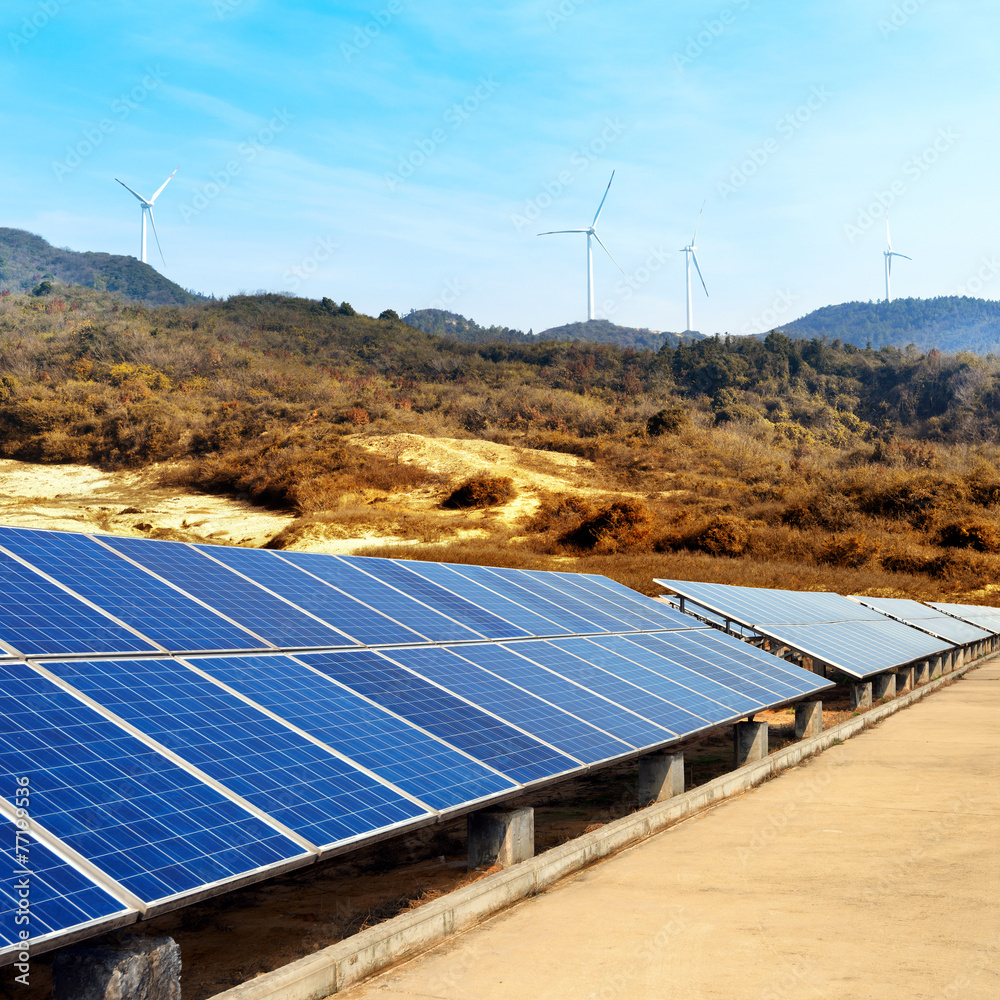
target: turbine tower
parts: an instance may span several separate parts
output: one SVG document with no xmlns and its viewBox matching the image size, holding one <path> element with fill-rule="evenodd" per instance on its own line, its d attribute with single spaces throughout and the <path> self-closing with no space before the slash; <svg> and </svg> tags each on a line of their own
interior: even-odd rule
<svg viewBox="0 0 1000 1000">
<path fill-rule="evenodd" d="M 590 227 L 586 229 L 580 229 L 544 232 L 537 235 L 546 235 L 568 233 L 585 233 L 587 237 L 587 286 L 588 320 L 595 319 L 593 282 L 593 265 L 592 238 L 598 242 L 628 281 L 628 276 L 613 257 L 598 235 L 595 228 L 613 179 L 615 171 L 613 170 L 607 187 Z"/>
<path fill-rule="evenodd" d="M 696 255 L 696 236 L 704 206 L 704 201 L 698 217 L 691 243 L 680 251 L 686 254 L 686 289 L 687 323 L 686 332 L 693 332 L 693 320 L 691 274 L 691 265 L 693 261 L 707 298 L 709 294 L 699 267 Z"/>
<path fill-rule="evenodd" d="M 887 242 L 887 249 L 883 253 L 885 260 L 885 273 L 886 303 L 891 303 L 890 282 L 892 257 L 900 257 L 904 259 L 913 260 L 908 256 L 892 251 L 891 244 L 891 238 L 889 228 L 889 215 L 887 209 L 886 216 Z"/>
<path fill-rule="evenodd" d="M 147 264 L 147 229 L 146 225 L 147 215 L 160 252 L 161 260 L 165 264 L 155 227 L 153 216 L 153 206 L 155 201 L 176 173 L 179 168 L 175 170 L 152 196 L 147 200 L 123 182 L 116 178 L 118 182 L 137 198 L 141 205 L 142 216 L 141 223 L 141 248 L 140 261 Z"/>
</svg>

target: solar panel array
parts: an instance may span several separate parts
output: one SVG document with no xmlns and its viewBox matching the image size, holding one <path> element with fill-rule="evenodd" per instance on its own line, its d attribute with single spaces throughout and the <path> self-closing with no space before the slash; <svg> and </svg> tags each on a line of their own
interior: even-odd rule
<svg viewBox="0 0 1000 1000">
<path fill-rule="evenodd" d="M 233 548 L 0 527 L 0 814 L 13 823 L 16 779 L 30 779 L 33 945 L 60 943 L 479 807 L 603 763 L 630 758 L 687 736 L 820 691 L 829 683 L 600 576 Z M 0 921 L 0 963 L 11 961 L 18 945 L 13 921 Z M 18 903 L 0 882 L 0 901 Z"/>
<path fill-rule="evenodd" d="M 910 599 L 878 598 L 855 595 L 852 599 L 892 617 L 950 642 L 960 645 L 984 641 L 993 637 L 992 632 L 960 620 L 934 607 Z M 993 617 L 996 630 L 1000 633 L 1000 611 Z"/>
<path fill-rule="evenodd" d="M 974 625 L 994 635 L 1000 635 L 1000 608 L 949 603 L 929 602 L 930 606 L 936 610 L 960 620 Z"/>
<path fill-rule="evenodd" d="M 782 643 L 856 678 L 863 678 L 952 650 L 952 642 L 928 634 L 838 594 L 822 592 L 799 592 L 658 579 L 657 583 L 690 601 L 717 618 L 734 621 L 744 628 Z"/>
</svg>

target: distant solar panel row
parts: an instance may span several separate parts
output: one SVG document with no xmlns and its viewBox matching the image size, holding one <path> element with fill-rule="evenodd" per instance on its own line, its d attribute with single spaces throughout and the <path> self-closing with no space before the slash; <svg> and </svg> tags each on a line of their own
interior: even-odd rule
<svg viewBox="0 0 1000 1000">
<path fill-rule="evenodd" d="M 924 658 L 950 651 L 955 645 L 947 639 L 893 619 L 875 609 L 835 593 L 794 592 L 685 581 L 655 580 L 662 586 L 696 605 L 692 610 L 710 621 L 728 620 L 837 668 L 848 675 L 863 678 Z"/>
<path fill-rule="evenodd" d="M 932 608 L 983 629 L 993 634 L 1000 634 L 1000 609 L 987 606 L 976 606 L 934 602 L 930 604 Z"/>
<path fill-rule="evenodd" d="M 924 631 L 959 645 L 983 641 L 992 637 L 992 632 L 960 620 L 932 606 L 922 604 L 914 600 L 856 596 L 852 599 Z M 1000 612 L 996 612 L 991 619 L 996 631 L 1000 633 Z M 974 608 L 965 608 L 965 613 L 976 613 Z"/>
<path fill-rule="evenodd" d="M 5 790 L 22 774 L 31 777 L 33 822 L 46 887 L 39 903 L 43 939 L 146 915 L 373 839 L 456 814 L 596 764 L 624 758 L 828 687 L 829 683 L 719 632 L 692 626 L 692 619 L 601 577 L 335 557 L 0 529 L 1 559 L 12 570 L 0 601 L 0 639 L 13 655 L 0 662 L 0 782 Z M 9 960 L 17 941 L 0 935 L 0 961 Z"/>
</svg>

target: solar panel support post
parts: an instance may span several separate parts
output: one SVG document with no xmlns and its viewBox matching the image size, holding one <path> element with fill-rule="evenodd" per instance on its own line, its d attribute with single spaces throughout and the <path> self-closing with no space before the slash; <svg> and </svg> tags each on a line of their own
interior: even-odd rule
<svg viewBox="0 0 1000 1000">
<path fill-rule="evenodd" d="M 684 792 L 684 753 L 653 753 L 640 758 L 638 777 L 638 800 L 641 805 L 661 801 Z"/>
<path fill-rule="evenodd" d="M 469 815 L 467 821 L 467 838 L 468 868 L 472 870 L 497 865 L 505 868 L 534 857 L 534 812 L 531 806 L 511 809 L 483 810 Z"/>
<path fill-rule="evenodd" d="M 929 661 L 930 669 L 930 679 L 933 680 L 942 676 L 943 668 L 944 656 L 938 656 L 933 658 Z"/>
<path fill-rule="evenodd" d="M 896 694 L 902 694 L 911 691 L 914 685 L 914 668 L 912 665 L 896 670 Z"/>
<path fill-rule="evenodd" d="M 895 697 L 896 693 L 896 673 L 892 671 L 878 674 L 873 679 L 873 696 L 874 700 L 880 700 Z"/>
<path fill-rule="evenodd" d="M 764 722 L 753 722 L 745 721 L 736 723 L 734 727 L 734 767 L 738 768 L 765 758 L 768 754 L 768 724 Z"/>
<path fill-rule="evenodd" d="M 181 1000 L 181 950 L 172 938 L 166 936 L 152 937 L 128 936 L 118 944 L 74 947 L 59 952 L 52 964 L 53 1000 L 115 1000 L 122 997 L 141 997 L 145 1000 Z"/>
<path fill-rule="evenodd" d="M 867 709 L 872 706 L 872 681 L 861 681 L 850 684 L 850 707 L 852 710 Z"/>
<path fill-rule="evenodd" d="M 806 701 L 797 703 L 795 707 L 795 735 L 797 739 L 802 739 L 817 736 L 822 732 L 822 700 Z"/>
<path fill-rule="evenodd" d="M 929 682 L 930 679 L 931 667 L 930 661 L 924 660 L 915 664 L 913 676 L 913 686 Z"/>
</svg>

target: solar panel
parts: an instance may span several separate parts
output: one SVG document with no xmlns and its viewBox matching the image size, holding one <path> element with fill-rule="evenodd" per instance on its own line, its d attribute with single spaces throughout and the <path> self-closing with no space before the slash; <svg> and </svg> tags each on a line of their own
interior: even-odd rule
<svg viewBox="0 0 1000 1000">
<path fill-rule="evenodd" d="M 0 963 L 26 949 L 19 933 L 23 930 L 30 932 L 33 949 L 51 938 L 68 938 L 105 932 L 133 922 L 138 918 L 138 911 L 116 898 L 70 862 L 36 839 L 28 838 L 20 842 L 22 850 L 16 850 L 16 825 L 12 822 L 0 822 L 5 847 L 2 853 L 4 878 L 0 880 L 0 908 L 5 916 L 0 922 Z M 29 893 L 28 923 L 16 922 L 22 889 Z"/>
<path fill-rule="evenodd" d="M 833 666 L 850 675 L 862 678 L 951 650 L 953 645 L 837 594 L 771 590 L 684 581 L 656 580 L 660 584 L 699 606 L 733 619 L 765 636 Z"/>
<path fill-rule="evenodd" d="M 0 785 L 12 789 L 17 776 L 30 775 L 32 792 L 32 822 L 53 835 L 139 898 L 151 903 L 199 890 L 205 885 L 284 865 L 307 854 L 302 847 L 39 675 L 23 662 L 0 664 Z"/>
<path fill-rule="evenodd" d="M 241 577 L 191 546 L 141 538 L 109 537 L 103 540 L 107 545 L 137 562 L 160 577 L 252 631 L 274 646 L 284 648 L 341 646 L 351 642 L 344 635 L 325 623 Z"/>
<path fill-rule="evenodd" d="M 1000 609 L 987 606 L 970 606 L 951 603 L 929 602 L 929 606 L 995 634 L 1000 634 Z"/>
<path fill-rule="evenodd" d="M 964 621 L 960 621 L 940 610 L 909 599 L 875 598 L 864 596 L 856 596 L 852 599 L 892 617 L 939 637 L 960 645 L 983 641 L 990 638 L 993 633 Z M 1000 615 L 996 623 L 1000 631 Z"/>
<path fill-rule="evenodd" d="M 80 661 L 46 664 L 47 669 L 107 709 L 317 847 L 329 848 L 340 842 L 385 829 L 428 814 L 428 809 L 249 705 L 176 661 L 147 659 L 127 661 Z"/>
<path fill-rule="evenodd" d="M 585 593 L 580 596 L 586 601 L 590 596 L 608 598 L 617 606 L 625 610 L 638 611 L 645 619 L 651 619 L 654 623 L 653 627 L 674 630 L 689 630 L 693 627 L 690 617 L 670 608 L 663 602 L 633 591 L 609 579 L 588 574 L 557 572 L 550 575 L 576 587 Z"/>
<path fill-rule="evenodd" d="M 200 651 L 268 648 L 265 642 L 130 563 L 87 536 L 29 529 L 0 527 L 0 546 L 61 583 L 168 651 Z"/>
</svg>

